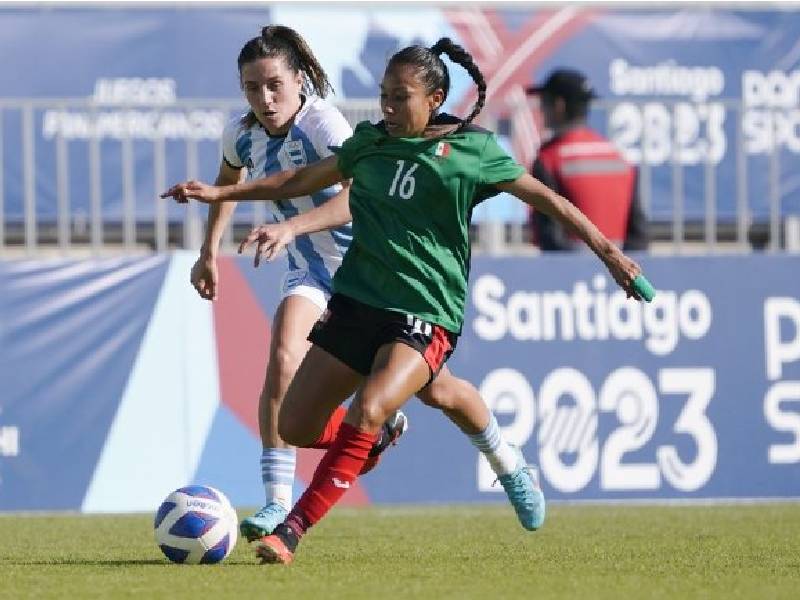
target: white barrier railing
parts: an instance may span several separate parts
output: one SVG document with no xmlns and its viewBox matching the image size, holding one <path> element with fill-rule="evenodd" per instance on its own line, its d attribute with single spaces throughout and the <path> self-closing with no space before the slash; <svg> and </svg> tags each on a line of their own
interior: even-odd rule
<svg viewBox="0 0 800 600">
<path fill-rule="evenodd" d="M 220 132 L 225 122 L 244 107 L 241 101 L 225 99 L 180 100 L 165 106 L 100 106 L 87 99 L 0 99 L 0 255 L 20 250 L 27 254 L 87 248 L 92 253 L 148 247 L 160 252 L 170 247 L 194 248 L 200 244 L 204 211 L 193 203 L 177 217 L 169 215 L 169 204 L 153 200 L 173 180 L 198 177 L 209 180 L 214 174 L 201 166 L 201 154 L 220 160 Z M 748 153 L 744 130 L 745 107 L 738 101 L 716 101 L 714 106 L 661 101 L 657 104 L 597 101 L 593 115 L 601 114 L 612 137 L 640 165 L 639 182 L 641 199 L 646 212 L 653 206 L 653 165 L 671 165 L 671 218 L 652 222 L 653 238 L 666 242 L 668 251 L 680 253 L 690 248 L 712 253 L 725 245 L 744 251 L 754 244 L 776 251 L 782 248 L 797 251 L 797 215 L 782 215 L 780 146 L 773 142 L 769 154 L 767 180 L 768 218 L 758 225 L 752 222 L 748 192 Z M 472 227 L 476 250 L 496 254 L 531 252 L 525 220 L 499 221 L 490 214 Z M 732 145 L 735 168 L 735 220 L 731 222 L 718 219 L 718 168 L 720 144 L 723 150 Z M 703 218 L 685 219 L 687 164 L 702 165 Z M 381 118 L 376 100 L 341 102 L 340 108 L 351 123 Z M 237 221 L 237 233 L 229 229 L 224 240 L 228 243 L 265 217 L 265 207 L 257 202 L 252 208 L 252 222 Z M 719 140 L 723 125 L 714 111 L 724 110 L 735 132 L 731 140 Z M 170 160 L 174 143 L 180 144 L 186 160 L 177 173 Z M 119 172 L 103 168 L 105 152 L 119 154 Z M 82 202 L 74 202 L 73 182 L 85 180 Z M 153 189 L 137 189 L 136 181 L 145 169 Z M 52 175 L 42 167 L 44 154 L 53 162 Z M 21 197 L 14 198 L 7 193 L 13 182 Z M 486 114 L 484 122 L 493 127 L 499 121 Z M 118 189 L 118 199 L 108 192 L 108 188 Z M 110 204 L 117 206 L 112 216 L 107 215 Z M 526 104 L 512 110 L 531 110 Z"/>
</svg>

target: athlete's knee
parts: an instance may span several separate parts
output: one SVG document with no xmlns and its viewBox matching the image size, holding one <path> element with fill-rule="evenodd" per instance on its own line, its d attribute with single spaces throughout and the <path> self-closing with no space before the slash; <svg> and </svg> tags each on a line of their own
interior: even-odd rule
<svg viewBox="0 0 800 600">
<path fill-rule="evenodd" d="M 458 407 L 469 385 L 466 381 L 457 378 L 451 375 L 436 378 L 427 386 L 418 392 L 418 396 L 423 403 L 431 407 L 446 411 L 454 409 Z"/>
<path fill-rule="evenodd" d="M 265 386 L 265 390 L 270 397 L 278 397 L 277 390 L 285 390 L 288 386 L 297 370 L 304 356 L 304 351 L 294 348 L 287 344 L 279 344 L 271 353 L 268 368 L 267 386 Z"/>
<path fill-rule="evenodd" d="M 367 392 L 360 394 L 356 402 L 356 412 L 359 428 L 365 431 L 377 431 L 387 419 L 391 411 L 387 408 L 388 400 L 384 395 L 378 392 L 374 393 Z"/>
<path fill-rule="evenodd" d="M 278 414 L 278 434 L 283 441 L 289 444 L 300 447 L 306 446 L 313 443 L 314 439 L 308 439 L 309 436 L 305 426 L 305 420 L 299 415 L 293 413 L 292 411 L 280 410 Z"/>
</svg>

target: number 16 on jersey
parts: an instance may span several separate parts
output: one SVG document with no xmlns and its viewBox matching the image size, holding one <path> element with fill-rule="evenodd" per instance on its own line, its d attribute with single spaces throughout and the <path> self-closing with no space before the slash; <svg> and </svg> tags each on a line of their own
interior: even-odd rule
<svg viewBox="0 0 800 600">
<path fill-rule="evenodd" d="M 397 169 L 394 177 L 388 192 L 389 197 L 395 197 L 396 193 L 402 200 L 408 200 L 413 196 L 415 189 L 415 182 L 414 173 L 419 165 L 412 162 L 406 171 L 406 160 L 397 160 Z"/>
</svg>

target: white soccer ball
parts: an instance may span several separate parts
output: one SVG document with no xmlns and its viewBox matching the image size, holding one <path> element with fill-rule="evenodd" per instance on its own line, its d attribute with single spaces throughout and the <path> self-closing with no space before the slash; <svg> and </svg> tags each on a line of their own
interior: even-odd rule
<svg viewBox="0 0 800 600">
<path fill-rule="evenodd" d="M 168 495 L 157 511 L 154 521 L 155 538 L 161 550 L 168 559 L 175 563 L 196 564 L 211 564 L 220 562 L 228 556 L 236 544 L 238 531 L 238 519 L 237 514 L 224 494 L 217 489 L 207 486 L 192 485 L 178 489 Z"/>
</svg>

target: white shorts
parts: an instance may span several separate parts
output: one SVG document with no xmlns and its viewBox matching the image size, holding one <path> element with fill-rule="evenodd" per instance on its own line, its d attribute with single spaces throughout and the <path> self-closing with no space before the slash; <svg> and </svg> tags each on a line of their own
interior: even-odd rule
<svg viewBox="0 0 800 600">
<path fill-rule="evenodd" d="M 330 290 L 316 279 L 306 270 L 290 270 L 284 276 L 281 285 L 281 301 L 287 297 L 295 295 L 305 297 L 318 306 L 321 312 L 325 310 L 331 294 Z"/>
</svg>

